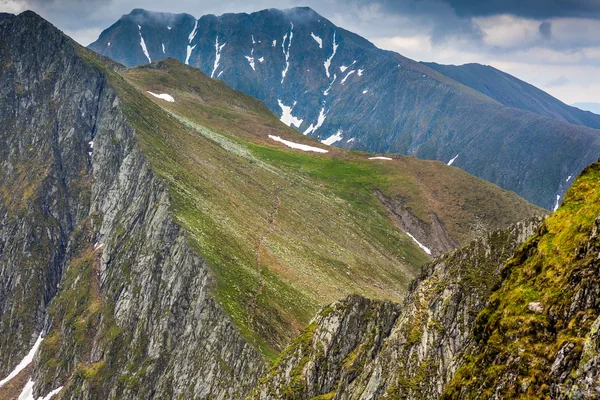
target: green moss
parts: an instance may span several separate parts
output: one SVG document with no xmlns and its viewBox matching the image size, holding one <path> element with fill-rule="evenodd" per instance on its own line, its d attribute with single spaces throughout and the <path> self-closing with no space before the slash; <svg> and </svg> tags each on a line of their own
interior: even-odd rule
<svg viewBox="0 0 600 400">
<path fill-rule="evenodd" d="M 584 171 L 567 193 L 562 207 L 548 218 L 538 233 L 519 249 L 512 260 L 506 264 L 502 272 L 504 279 L 500 288 L 491 296 L 489 304 L 478 316 L 474 332 L 480 344 L 459 371 L 446 392 L 446 398 L 456 398 L 461 391 L 471 397 L 491 395 L 498 386 L 502 388 L 501 396 L 509 397 L 542 398 L 549 396 L 548 377 L 552 363 L 560 349 L 568 342 L 575 345 L 569 356 L 576 357 L 582 352 L 582 343 L 598 313 L 595 309 L 569 310 L 577 293 L 599 283 L 594 264 L 595 253 L 590 256 L 586 255 L 586 249 L 596 218 L 600 213 L 600 164 L 593 164 Z M 540 314 L 533 313 L 528 307 L 530 302 L 540 302 L 545 310 Z M 517 374 L 517 384 L 500 384 L 508 379 L 509 374 Z M 525 393 L 520 393 L 521 382 L 527 389 Z"/>
</svg>

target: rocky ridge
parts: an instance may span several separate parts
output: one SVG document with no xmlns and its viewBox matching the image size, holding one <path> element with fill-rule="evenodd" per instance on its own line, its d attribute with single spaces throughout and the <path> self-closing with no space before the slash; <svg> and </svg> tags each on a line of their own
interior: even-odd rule
<svg viewBox="0 0 600 400">
<path fill-rule="evenodd" d="M 420 276 L 415 280 L 403 305 L 384 313 L 380 309 L 387 310 L 385 303 L 372 303 L 360 297 L 350 297 L 323 310 L 296 341 L 287 349 L 265 375 L 254 393 L 254 399 L 302 399 L 314 396 L 330 399 L 368 399 L 391 398 L 438 399 L 462 362 L 461 357 L 471 341 L 471 328 L 478 314 L 484 307 L 490 294 L 501 279 L 500 268 L 535 230 L 542 220 L 534 219 L 513 226 L 506 230 L 493 232 L 465 247 L 437 258 L 423 268 Z M 328 376 L 327 385 L 322 385 L 322 376 Z"/>
<path fill-rule="evenodd" d="M 251 387 L 263 365 L 263 357 L 245 341 L 210 294 L 211 280 L 204 260 L 189 248 L 185 232 L 172 222 L 169 194 L 151 169 L 105 72 L 90 67 L 87 53 L 34 13 L 27 12 L 2 20 L 0 54 L 5 63 L 0 70 L 0 80 L 4 85 L 0 111 L 4 122 L 0 131 L 2 156 L 0 213 L 3 217 L 0 236 L 0 318 L 2 322 L 0 374 L 5 375 L 25 355 L 40 332 L 44 337 L 31 378 L 36 382 L 34 395 L 43 395 L 63 385 L 62 399 L 134 396 L 141 398 L 183 396 L 237 398 Z M 33 59 L 20 63 L 24 53 Z"/>
</svg>

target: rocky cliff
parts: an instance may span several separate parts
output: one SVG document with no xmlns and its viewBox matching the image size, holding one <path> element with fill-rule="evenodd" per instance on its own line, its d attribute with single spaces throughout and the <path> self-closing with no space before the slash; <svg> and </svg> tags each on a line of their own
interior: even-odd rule
<svg viewBox="0 0 600 400">
<path fill-rule="evenodd" d="M 6 375 L 28 351 L 39 334 L 44 336 L 31 379 L 36 382 L 34 393 L 42 396 L 62 385 L 61 398 L 192 397 L 232 398 L 241 396 L 252 385 L 263 364 L 262 356 L 242 338 L 210 294 L 211 279 L 204 260 L 190 248 L 184 231 L 174 223 L 170 211 L 170 195 L 150 168 L 105 71 L 91 67 L 85 52 L 35 14 L 27 12 L 0 22 L 1 37 L 5 38 L 0 46 L 2 96 L 0 100 L 2 151 L 0 216 L 0 267 L 1 375 Z"/>
<path fill-rule="evenodd" d="M 487 299 L 500 280 L 500 268 L 535 230 L 542 220 L 535 219 L 517 224 L 506 230 L 494 232 L 461 249 L 439 257 L 424 267 L 419 277 L 413 284 L 403 305 L 392 308 L 384 303 L 372 303 L 362 298 L 352 297 L 323 310 L 305 331 L 281 356 L 262 379 L 253 396 L 262 399 L 304 399 L 319 395 L 329 399 L 376 399 L 383 398 L 438 399 L 462 362 L 462 355 L 471 342 L 471 328 L 479 312 L 486 305 Z M 320 378 L 327 376 L 326 385 Z"/>
</svg>

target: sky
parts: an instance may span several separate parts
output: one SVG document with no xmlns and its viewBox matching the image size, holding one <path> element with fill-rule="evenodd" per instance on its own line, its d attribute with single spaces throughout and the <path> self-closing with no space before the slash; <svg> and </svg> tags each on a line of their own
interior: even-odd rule
<svg viewBox="0 0 600 400">
<path fill-rule="evenodd" d="M 359 34 L 383 49 L 392 50 L 415 60 L 457 65 L 474 62 L 493 66 L 537 86 L 568 104 L 579 102 L 600 102 L 600 0 L 219 0 L 0 0 L 0 12 L 18 13 L 28 9 L 34 10 L 83 45 L 87 45 L 96 39 L 101 31 L 135 8 L 174 13 L 186 12 L 198 18 L 205 14 L 221 14 L 229 12 L 251 12 L 269 8 L 288 8 L 298 6 L 309 6 L 339 26 Z"/>
</svg>

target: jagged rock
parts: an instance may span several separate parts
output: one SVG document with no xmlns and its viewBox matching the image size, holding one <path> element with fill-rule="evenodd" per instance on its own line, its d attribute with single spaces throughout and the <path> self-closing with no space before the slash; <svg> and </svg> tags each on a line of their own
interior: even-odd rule
<svg viewBox="0 0 600 400">
<path fill-rule="evenodd" d="M 0 375 L 4 375 L 23 357 L 43 327 L 46 332 L 33 372 L 36 398 L 64 384 L 61 399 L 185 397 L 240 398 L 253 386 L 264 365 L 263 357 L 244 339 L 210 293 L 211 281 L 205 261 L 189 245 L 184 231 L 172 221 L 169 193 L 150 167 L 106 72 L 93 67 L 93 59 L 86 60 L 87 54 L 47 22 L 30 12 L 1 19 L 0 114 L 0 163 L 0 340 Z"/>
<path fill-rule="evenodd" d="M 325 356 L 334 343 L 350 340 L 350 348 L 369 340 L 371 330 L 355 329 L 349 334 L 339 329 L 327 330 L 333 320 L 336 327 L 342 325 L 337 321 L 360 317 L 364 324 L 389 323 L 393 316 L 380 320 L 371 320 L 378 315 L 370 311 L 366 316 L 354 311 L 369 303 L 363 298 L 353 297 L 322 312 L 311 326 L 294 344 L 284 351 L 283 356 L 262 379 L 255 393 L 255 398 L 292 398 L 305 399 L 320 395 L 336 399 L 414 398 L 438 399 L 460 365 L 462 353 L 471 341 L 471 329 L 479 312 L 485 305 L 492 290 L 501 280 L 500 269 L 518 247 L 534 232 L 542 220 L 534 219 L 515 225 L 507 230 L 494 232 L 463 248 L 439 257 L 424 267 L 420 276 L 412 285 L 408 295 L 391 330 L 382 329 L 375 331 L 390 334 L 378 339 L 382 346 L 367 346 L 369 357 L 362 358 L 355 374 L 347 374 L 346 352 L 337 358 Z M 336 382 L 331 378 L 326 386 L 316 384 L 323 371 L 327 371 L 327 376 L 342 377 Z M 316 338 L 327 335 L 327 345 L 320 346 Z M 309 362 L 316 358 L 319 363 Z"/>
</svg>

